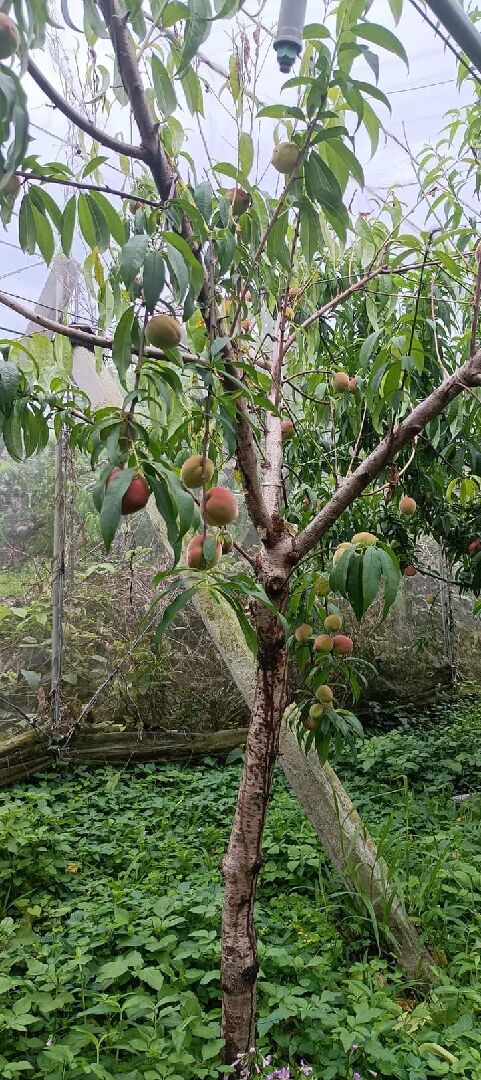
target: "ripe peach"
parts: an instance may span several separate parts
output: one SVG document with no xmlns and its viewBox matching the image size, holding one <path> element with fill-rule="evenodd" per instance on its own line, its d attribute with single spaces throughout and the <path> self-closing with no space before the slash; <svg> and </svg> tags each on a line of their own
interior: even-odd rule
<svg viewBox="0 0 481 1080">
<path fill-rule="evenodd" d="M 348 389 L 350 392 L 354 392 L 357 389 L 358 385 L 358 381 L 356 376 L 354 376 L 349 378 L 349 382 Z"/>
<path fill-rule="evenodd" d="M 19 31 L 16 25 L 9 16 L 0 11 L 0 59 L 3 60 L 13 55 L 18 49 L 20 42 L 20 36 Z"/>
<path fill-rule="evenodd" d="M 407 565 L 404 571 L 404 576 L 407 577 L 412 577 L 416 575 L 417 571 L 414 565 L 410 564 L 408 565 Z"/>
<path fill-rule="evenodd" d="M 351 638 L 345 635 L 336 635 L 333 640 L 333 651 L 340 655 L 348 655 L 352 653 L 353 649 L 353 642 Z"/>
<path fill-rule="evenodd" d="M 15 174 L 13 174 L 9 179 L 3 189 L 3 193 L 6 194 L 12 195 L 15 197 L 19 191 L 21 187 L 22 182 L 20 177 Z"/>
<path fill-rule="evenodd" d="M 349 388 L 349 378 L 348 374 L 342 371 L 338 371 L 332 378 L 332 384 L 333 390 L 337 393 L 341 393 L 347 391 Z"/>
<path fill-rule="evenodd" d="M 305 644 L 311 635 L 313 631 L 313 627 L 309 624 L 303 623 L 296 628 L 294 634 L 296 639 L 299 644 Z"/>
<path fill-rule="evenodd" d="M 470 542 L 468 549 L 468 553 L 472 555 L 477 553 L 481 548 L 481 541 L 477 538 Z"/>
<path fill-rule="evenodd" d="M 310 500 L 307 496 L 303 498 L 302 503 L 302 508 L 305 512 L 309 510 L 310 506 Z"/>
<path fill-rule="evenodd" d="M 337 614 L 330 614 L 325 618 L 324 623 L 324 628 L 329 632 L 334 632 L 340 630 L 342 626 L 343 622 L 342 617 Z"/>
<path fill-rule="evenodd" d="M 204 479 L 206 483 L 211 481 L 214 471 L 214 464 L 211 460 L 200 455 L 191 455 L 183 464 L 181 470 L 181 478 L 185 486 L 189 488 L 194 489 L 201 487 Z"/>
<path fill-rule="evenodd" d="M 320 652 L 327 653 L 332 651 L 333 647 L 333 639 L 327 634 L 321 634 L 316 637 L 314 641 L 314 652 Z"/>
<path fill-rule="evenodd" d="M 168 315 L 154 315 L 147 323 L 145 334 L 148 343 L 151 345 L 160 349 L 167 348 L 171 348 L 177 346 L 181 342 L 182 330 L 181 325 L 175 317 Z"/>
<path fill-rule="evenodd" d="M 293 437 L 295 429 L 294 428 L 294 424 L 292 420 L 286 419 L 281 422 L 281 427 L 282 441 L 285 442 L 289 440 Z"/>
<path fill-rule="evenodd" d="M 403 496 L 399 502 L 399 511 L 402 515 L 406 516 L 410 516 L 414 514 L 416 510 L 416 501 L 411 497 L 407 496 Z"/>
<path fill-rule="evenodd" d="M 218 526 L 228 525 L 236 520 L 238 513 L 238 502 L 235 496 L 227 489 L 223 487 L 212 487 L 206 494 L 202 504 L 202 513 L 204 518 L 208 524 Z"/>
<path fill-rule="evenodd" d="M 308 730 L 313 730 L 315 729 L 317 725 L 315 719 L 310 716 L 308 716 L 304 721 L 304 728 Z"/>
<path fill-rule="evenodd" d="M 188 567 L 201 570 L 210 568 L 218 564 L 222 556 L 222 549 L 221 544 L 217 542 L 212 560 L 207 564 L 205 560 L 203 550 L 204 538 L 204 533 L 197 533 L 191 540 L 188 545 L 186 554 Z"/>
<path fill-rule="evenodd" d="M 133 477 L 122 499 L 122 514 L 126 516 L 137 512 L 145 507 L 150 496 L 150 489 L 144 477 L 139 475 Z M 107 482 L 107 486 L 118 476 L 122 473 L 122 469 L 114 469 L 109 476 Z"/>
<path fill-rule="evenodd" d="M 326 684 L 322 684 L 317 688 L 315 696 L 323 705 L 331 705 L 334 697 L 332 689 Z"/>
<path fill-rule="evenodd" d="M 234 217 L 237 218 L 242 214 L 247 211 L 250 205 L 251 201 L 250 195 L 243 189 L 239 187 L 228 189 L 225 193 L 225 197 L 232 207 L 232 212 Z"/>
</svg>

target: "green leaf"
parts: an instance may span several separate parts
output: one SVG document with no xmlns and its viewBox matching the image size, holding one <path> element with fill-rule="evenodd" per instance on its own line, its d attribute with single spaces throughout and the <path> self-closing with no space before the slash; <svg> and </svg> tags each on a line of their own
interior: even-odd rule
<svg viewBox="0 0 481 1080">
<path fill-rule="evenodd" d="M 136 972 L 137 977 L 143 982 L 144 982 L 154 990 L 161 990 L 164 982 L 164 977 L 158 968 L 154 967 L 144 967 Z"/>
<path fill-rule="evenodd" d="M 304 26 L 303 34 L 304 40 L 320 40 L 328 38 L 331 36 L 326 26 L 318 23 L 310 23 Z"/>
<path fill-rule="evenodd" d="M 158 511 L 164 520 L 166 525 L 168 539 L 173 551 L 174 559 L 174 565 L 178 562 L 181 552 L 181 543 L 177 521 L 177 508 L 166 480 L 161 476 L 156 473 L 149 471 L 148 475 L 149 483 L 153 492 Z"/>
<path fill-rule="evenodd" d="M 132 306 L 125 311 L 120 319 L 115 331 L 112 346 L 112 358 L 116 367 L 122 385 L 126 387 L 126 375 L 129 367 L 132 362 L 132 333 L 135 316 L 135 308 Z"/>
<path fill-rule="evenodd" d="M 286 230 L 288 218 L 287 211 L 279 217 L 271 230 L 266 243 L 266 251 L 273 265 L 277 260 L 284 269 L 289 272 L 291 264 L 291 259 L 286 240 Z"/>
<path fill-rule="evenodd" d="M 254 147 L 252 138 L 247 132 L 242 132 L 239 138 L 238 150 L 240 170 L 243 175 L 248 177 L 253 165 L 254 157 Z"/>
<path fill-rule="evenodd" d="M 161 619 L 156 628 L 155 637 L 156 643 L 158 644 L 161 636 L 174 620 L 179 611 L 183 609 L 191 600 L 197 591 L 196 586 L 192 586 L 178 595 L 165 610 Z"/>
<path fill-rule="evenodd" d="M 96 245 L 96 237 L 95 226 L 92 217 L 87 196 L 82 192 L 78 197 L 78 218 L 80 230 L 84 239 L 89 247 L 93 249 Z"/>
<path fill-rule="evenodd" d="M 103 164 L 109 159 L 104 156 L 100 156 L 96 155 L 86 164 L 81 173 L 82 179 L 84 179 L 93 172 L 95 171 Z M 109 82 L 108 72 L 106 72 L 107 76 L 107 87 Z"/>
<path fill-rule="evenodd" d="M 76 218 L 77 198 L 74 194 L 65 205 L 62 218 L 61 233 L 61 244 L 64 254 L 68 257 L 70 254 L 74 233 Z"/>
<path fill-rule="evenodd" d="M 213 190 L 209 181 L 205 181 L 197 186 L 193 194 L 195 203 L 207 224 L 210 220 L 212 210 L 213 194 Z"/>
<path fill-rule="evenodd" d="M 127 490 L 134 475 L 134 469 L 125 469 L 120 472 L 107 486 L 103 500 L 100 515 L 100 526 L 101 534 L 105 544 L 106 551 L 109 551 L 120 521 L 122 500 L 123 496 Z"/>
<path fill-rule="evenodd" d="M 382 568 L 382 562 L 377 546 L 373 546 L 366 549 L 363 554 L 362 561 L 362 583 L 363 605 L 363 613 L 369 608 L 376 598 L 378 594 L 381 580 Z"/>
<path fill-rule="evenodd" d="M 10 413 L 18 391 L 19 383 L 19 371 L 15 364 L 8 361 L 0 361 L 0 411 L 6 415 Z"/>
<path fill-rule="evenodd" d="M 191 66 L 189 66 L 181 78 L 182 87 L 183 91 L 189 111 L 193 115 L 197 114 L 204 115 L 203 94 L 201 81 Z"/>
<path fill-rule="evenodd" d="M 309 199 L 303 198 L 300 202 L 299 206 L 300 216 L 300 240 L 302 252 L 307 265 L 311 266 L 315 255 L 320 250 L 322 243 L 322 237 L 320 228 L 319 217 Z"/>
<path fill-rule="evenodd" d="M 62 211 L 52 197 L 44 187 L 35 187 L 31 186 L 29 192 L 32 203 L 37 207 L 41 213 L 48 213 L 58 231 L 60 232 L 62 221 Z"/>
<path fill-rule="evenodd" d="M 104 214 L 97 202 L 89 193 L 86 197 L 94 229 L 96 245 L 98 249 L 102 252 L 108 249 L 110 242 L 110 231 Z"/>
<path fill-rule="evenodd" d="M 377 549 L 381 560 L 384 591 L 384 597 L 383 618 L 385 618 L 396 598 L 401 579 L 401 575 L 398 560 L 393 550 L 385 545 L 380 545 Z"/>
<path fill-rule="evenodd" d="M 346 583 L 350 560 L 354 555 L 354 548 L 349 548 L 344 551 L 342 556 L 335 565 L 330 573 L 329 578 L 331 588 L 334 592 L 338 592 L 342 596 L 346 597 Z"/>
<path fill-rule="evenodd" d="M 55 249 L 54 239 L 52 229 L 48 220 L 34 205 L 32 208 L 35 227 L 36 243 L 45 262 L 49 265 L 53 257 Z"/>
<path fill-rule="evenodd" d="M 389 6 L 394 19 L 396 24 L 398 23 L 402 13 L 403 5 L 403 0 L 388 0 Z"/>
<path fill-rule="evenodd" d="M 96 204 L 103 214 L 111 235 L 121 248 L 125 243 L 126 239 L 125 225 L 120 215 L 114 207 L 104 195 L 100 192 L 91 192 L 90 199 Z"/>
<path fill-rule="evenodd" d="M 247 645 L 254 657 L 257 657 L 258 645 L 257 634 L 249 621 L 239 600 L 232 594 L 224 583 L 220 583 L 217 587 L 223 598 L 230 606 L 234 611 Z"/>
<path fill-rule="evenodd" d="M 346 587 L 345 596 L 349 601 L 359 621 L 364 613 L 363 590 L 363 560 L 361 556 L 353 554 L 349 561 L 348 570 L 346 580 Z"/>
<path fill-rule="evenodd" d="M 190 0 L 188 7 L 191 16 L 186 20 L 183 45 L 177 73 L 178 78 L 183 74 L 187 66 L 196 54 L 199 47 L 208 38 L 212 24 L 212 13 L 210 0 Z"/>
<path fill-rule="evenodd" d="M 173 247 L 181 254 L 187 267 L 189 282 L 193 287 L 196 296 L 198 295 L 204 283 L 204 275 L 202 267 L 200 263 L 193 253 L 189 245 L 183 238 L 172 232 L 164 232 L 163 238 L 167 248 L 171 252 Z"/>
<path fill-rule="evenodd" d="M 133 235 L 122 248 L 120 256 L 120 273 L 126 285 L 130 288 L 136 276 L 139 272 L 144 262 L 146 255 L 149 241 L 147 236 L 143 235 Z"/>
<path fill-rule="evenodd" d="M 35 222 L 32 205 L 29 197 L 26 193 L 22 199 L 19 214 L 19 240 L 22 250 L 30 254 L 34 253 L 36 245 L 36 237 Z"/>
<path fill-rule="evenodd" d="M 407 68 L 409 68 L 409 64 L 406 52 L 402 44 L 396 36 L 384 26 L 378 24 L 363 22 L 353 27 L 352 31 L 355 35 L 371 42 L 383 48 L 399 57 L 405 63 Z"/>
<path fill-rule="evenodd" d="M 175 110 L 177 106 L 177 100 L 175 91 L 167 71 L 163 64 L 154 53 L 151 58 L 151 66 L 154 91 L 157 104 L 162 115 L 165 118 L 169 117 Z"/>
<path fill-rule="evenodd" d="M 163 257 L 158 251 L 150 251 L 146 256 L 143 271 L 143 289 L 146 306 L 149 312 L 153 312 L 165 284 L 165 266 Z"/>
<path fill-rule="evenodd" d="M 277 119 L 290 118 L 297 119 L 305 121 L 305 116 L 301 109 L 296 106 L 278 104 L 263 107 L 257 114 L 257 119 L 265 118 L 265 117 Z"/>
<path fill-rule="evenodd" d="M 359 361 L 363 367 L 370 358 L 377 343 L 382 333 L 382 330 L 377 330 L 370 334 L 364 341 L 361 347 L 359 355 Z"/>
</svg>

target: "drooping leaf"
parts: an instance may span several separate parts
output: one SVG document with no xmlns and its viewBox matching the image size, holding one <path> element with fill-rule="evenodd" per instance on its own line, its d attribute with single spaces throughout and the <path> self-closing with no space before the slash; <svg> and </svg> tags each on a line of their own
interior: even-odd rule
<svg viewBox="0 0 481 1080">
<path fill-rule="evenodd" d="M 363 554 L 362 579 L 363 607 L 363 613 L 366 612 L 377 596 L 380 588 L 382 569 L 382 560 L 379 551 L 375 545 L 366 549 Z"/>
<path fill-rule="evenodd" d="M 35 226 L 36 243 L 47 265 L 51 263 L 55 249 L 55 244 L 52 229 L 47 218 L 33 204 L 32 209 Z"/>
<path fill-rule="evenodd" d="M 77 208 L 77 198 L 74 194 L 65 205 L 62 218 L 61 233 L 61 244 L 64 254 L 68 257 L 70 254 L 74 234 Z"/>
<path fill-rule="evenodd" d="M 122 510 L 122 499 L 129 486 L 134 475 L 134 469 L 124 469 L 107 485 L 100 513 L 100 526 L 101 534 L 105 544 L 106 551 L 109 551 L 120 521 Z"/>
<path fill-rule="evenodd" d="M 178 66 L 177 77 L 181 76 L 196 54 L 199 47 L 208 38 L 212 24 L 212 13 L 210 0 L 190 0 L 188 7 L 190 15 L 185 25 L 183 46 Z"/>
<path fill-rule="evenodd" d="M 378 545 L 378 552 L 381 560 L 384 592 L 383 618 L 385 618 L 396 598 L 401 579 L 401 574 L 397 558 L 393 550 L 385 545 Z"/>
<path fill-rule="evenodd" d="M 120 378 L 122 385 L 126 386 L 126 375 L 129 367 L 132 362 L 132 333 L 135 316 L 135 310 L 132 305 L 123 314 L 119 321 L 114 334 L 112 349 L 112 357 Z"/>
<path fill-rule="evenodd" d="M 352 31 L 355 35 L 371 42 L 381 47 L 399 57 L 406 65 L 409 69 L 409 64 L 406 52 L 402 44 L 395 34 L 382 25 L 367 22 L 363 22 L 353 27 Z"/>
<path fill-rule="evenodd" d="M 100 192 L 90 192 L 90 199 L 95 203 L 102 213 L 105 219 L 108 228 L 115 241 L 122 247 L 125 243 L 126 237 L 125 230 L 125 226 L 120 215 L 110 201 Z"/>
<path fill-rule="evenodd" d="M 143 269 L 143 291 L 146 305 L 149 312 L 153 312 L 165 284 L 165 266 L 163 256 L 157 251 L 151 251 L 146 256 Z"/>
<path fill-rule="evenodd" d="M 174 620 L 178 613 L 191 601 L 197 590 L 197 586 L 191 586 L 178 595 L 168 606 L 165 610 L 160 621 L 157 625 L 155 635 L 156 644 L 158 644 L 162 635 L 169 626 Z"/>
<path fill-rule="evenodd" d="M 189 283 L 191 283 L 196 297 L 200 291 L 204 282 L 204 275 L 202 267 L 189 245 L 183 238 L 172 232 L 164 232 L 163 238 L 167 248 L 170 253 L 174 247 L 181 255 L 187 268 Z"/>
<path fill-rule="evenodd" d="M 131 286 L 135 278 L 139 272 L 144 262 L 146 255 L 149 241 L 147 236 L 143 235 L 133 235 L 122 248 L 120 259 L 120 273 L 127 287 Z"/>
<path fill-rule="evenodd" d="M 177 100 L 175 90 L 167 71 L 165 67 L 157 55 L 153 54 L 151 57 L 151 66 L 154 91 L 157 104 L 160 112 L 164 118 L 169 117 L 175 110 L 177 106 Z"/>
<path fill-rule="evenodd" d="M 252 167 L 254 159 L 254 147 L 251 135 L 246 132 L 242 132 L 239 138 L 238 149 L 240 170 L 243 175 L 248 177 Z"/>
<path fill-rule="evenodd" d="M 0 411 L 6 415 L 10 413 L 18 391 L 19 383 L 19 372 L 16 365 L 8 361 L 0 361 Z"/>
</svg>

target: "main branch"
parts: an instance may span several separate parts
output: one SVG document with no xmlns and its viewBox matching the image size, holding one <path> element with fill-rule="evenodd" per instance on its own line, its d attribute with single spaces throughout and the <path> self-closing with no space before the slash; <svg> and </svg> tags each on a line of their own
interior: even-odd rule
<svg viewBox="0 0 481 1080">
<path fill-rule="evenodd" d="M 459 395 L 462 391 L 471 386 L 479 385 L 481 374 L 481 350 L 478 350 L 458 371 L 440 385 L 405 418 L 366 458 L 350 476 L 344 479 L 332 497 L 297 538 L 293 545 L 293 553 L 294 561 L 298 561 L 305 556 L 362 492 L 396 456 L 409 443 Z"/>
<path fill-rule="evenodd" d="M 135 52 L 126 23 L 125 16 L 117 0 L 97 0 L 109 32 L 123 82 L 141 138 L 143 158 L 150 168 L 163 202 L 176 196 L 177 178 L 160 140 L 158 130 L 147 101 Z M 253 436 L 245 400 L 242 396 L 236 398 L 236 413 L 237 459 L 243 482 L 245 497 L 251 519 L 262 535 L 269 537 L 272 529 L 271 519 L 262 494 Z M 217 312 L 212 310 L 212 306 L 208 280 L 199 247 L 194 239 L 190 222 L 184 217 L 181 231 L 203 269 L 204 283 L 199 294 L 199 303 L 208 326 L 211 319 L 217 324 Z M 239 375 L 235 366 L 235 357 L 229 345 L 223 350 L 226 361 L 226 373 L 225 384 L 229 387 L 229 372 L 236 380 L 234 386 L 238 387 Z"/>
</svg>

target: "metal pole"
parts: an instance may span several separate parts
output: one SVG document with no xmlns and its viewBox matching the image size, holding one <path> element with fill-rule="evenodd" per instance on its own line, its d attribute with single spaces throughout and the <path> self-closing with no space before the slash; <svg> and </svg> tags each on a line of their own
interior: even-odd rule
<svg viewBox="0 0 481 1080">
<path fill-rule="evenodd" d="M 427 5 L 453 38 L 458 45 L 466 54 L 477 69 L 481 74 L 481 36 L 475 25 L 471 21 L 458 0 L 426 0 Z"/>
</svg>

